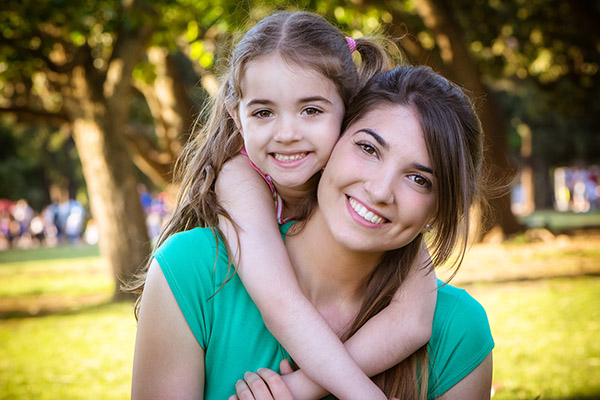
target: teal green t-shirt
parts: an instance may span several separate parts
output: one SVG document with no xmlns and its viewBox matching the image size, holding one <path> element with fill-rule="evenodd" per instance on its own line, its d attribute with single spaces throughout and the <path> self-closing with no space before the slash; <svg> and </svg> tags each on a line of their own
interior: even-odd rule
<svg viewBox="0 0 600 400">
<path fill-rule="evenodd" d="M 224 399 L 235 393 L 234 384 L 245 372 L 264 367 L 278 371 L 279 361 L 290 356 L 266 328 L 259 311 L 249 296 L 237 275 L 227 272 L 228 258 L 223 243 L 210 228 L 196 228 L 170 237 L 154 254 L 190 328 L 205 353 L 205 400 Z M 482 306 L 464 290 L 447 285 L 439 287 L 430 345 L 429 386 L 428 398 L 432 399 L 441 395 L 470 373 L 490 352 L 494 346 L 486 314 Z M 290 224 L 281 227 L 284 233 Z M 221 286 L 229 278 L 229 282 Z"/>
</svg>

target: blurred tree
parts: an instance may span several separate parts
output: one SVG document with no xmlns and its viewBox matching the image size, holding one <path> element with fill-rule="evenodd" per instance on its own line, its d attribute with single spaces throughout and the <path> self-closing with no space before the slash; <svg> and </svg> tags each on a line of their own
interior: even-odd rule
<svg viewBox="0 0 600 400">
<path fill-rule="evenodd" d="M 282 1 L 245 1 L 87 0 L 79 3 L 56 0 L 42 2 L 6 0 L 0 10 L 0 30 L 5 40 L 0 45 L 0 111 L 16 114 L 21 122 L 31 124 L 45 122 L 72 132 L 83 165 L 93 213 L 100 222 L 104 254 L 110 259 L 116 274 L 127 278 L 148 254 L 147 240 L 135 189 L 135 175 L 130 160 L 159 187 L 169 189 L 175 159 L 190 130 L 196 113 L 216 89 L 218 75 L 235 32 L 277 9 L 298 8 L 319 12 L 354 37 L 381 32 L 395 36 L 410 61 L 427 64 L 473 92 L 479 101 L 485 129 L 490 166 L 497 177 L 509 174 L 514 168 L 509 156 L 509 145 L 520 147 L 520 132 L 531 132 L 531 165 L 540 169 L 534 176 L 548 175 L 547 167 L 574 157 L 593 160 L 598 140 L 589 133 L 598 128 L 597 106 L 588 100 L 590 91 L 598 92 L 598 28 L 591 22 L 598 13 L 598 0 L 575 5 L 559 0 L 514 0 L 509 2 L 476 0 L 405 0 L 301 1 L 291 6 Z M 499 212 L 493 222 L 509 234 L 519 228 L 510 210 L 510 196 L 492 200 Z M 558 134 L 567 143 L 563 148 L 544 138 Z M 572 120 L 578 121 L 575 135 Z"/>
<path fill-rule="evenodd" d="M 100 229 L 100 245 L 102 254 L 109 260 L 117 279 L 126 279 L 146 260 L 149 250 L 149 242 L 144 218 L 136 188 L 136 180 L 129 156 L 121 133 L 128 119 L 131 97 L 130 83 L 133 69 L 139 61 L 155 27 L 155 11 L 134 2 L 74 2 L 52 1 L 47 2 L 9 1 L 0 15 L 1 27 L 5 40 L 0 48 L 3 68 L 2 89 L 5 110 L 17 113 L 19 119 L 31 123 L 32 118 L 67 124 L 70 128 L 81 160 L 89 194 L 91 209 Z M 122 297 L 116 285 L 115 298 Z"/>
<path fill-rule="evenodd" d="M 71 192 L 75 193 L 78 187 L 85 187 L 79 159 L 73 140 L 69 132 L 55 128 L 49 125 L 24 125 L 16 127 L 3 121 L 0 126 L 0 197 L 15 200 L 22 198 L 27 199 L 30 205 L 39 212 L 50 203 L 49 189 L 52 184 L 67 185 Z M 82 203 L 87 206 L 87 201 L 83 199 Z"/>
<path fill-rule="evenodd" d="M 244 5 L 225 1 L 132 1 L 90 0 L 79 2 L 55 0 L 40 3 L 29 1 L 5 1 L 0 10 L 0 30 L 4 38 L 0 45 L 0 112 L 16 115 L 19 123 L 32 126 L 38 123 L 59 126 L 72 133 L 81 161 L 89 195 L 92 213 L 99 226 L 101 252 L 111 265 L 117 282 L 128 280 L 148 257 L 150 244 L 136 186 L 136 178 L 131 159 L 155 184 L 163 186 L 170 182 L 173 162 L 189 129 L 195 109 L 193 100 L 204 101 L 205 93 L 201 88 L 190 89 L 199 79 L 203 87 L 214 88 L 215 78 L 205 67 L 211 67 L 221 33 L 230 36 L 228 21 L 242 21 L 250 12 Z M 116 284 L 115 299 L 123 296 Z"/>
</svg>

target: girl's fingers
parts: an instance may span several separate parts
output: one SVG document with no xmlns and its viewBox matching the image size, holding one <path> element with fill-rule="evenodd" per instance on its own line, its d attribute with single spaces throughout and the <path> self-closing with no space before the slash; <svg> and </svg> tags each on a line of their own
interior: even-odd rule
<svg viewBox="0 0 600 400">
<path fill-rule="evenodd" d="M 293 397 L 286 384 L 283 380 L 280 375 L 269 369 L 262 368 L 257 371 L 259 376 L 267 384 L 272 396 L 276 400 L 293 400 Z"/>
<path fill-rule="evenodd" d="M 293 369 L 288 359 L 284 358 L 280 363 L 280 369 L 281 375 L 286 375 L 293 372 Z"/>
<path fill-rule="evenodd" d="M 228 400 L 239 400 L 239 397 L 237 395 L 233 395 L 229 397 Z"/>
</svg>

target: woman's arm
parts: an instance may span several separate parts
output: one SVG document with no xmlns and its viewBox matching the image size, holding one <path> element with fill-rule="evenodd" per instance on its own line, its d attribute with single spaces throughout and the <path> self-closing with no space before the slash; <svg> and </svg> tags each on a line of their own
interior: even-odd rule
<svg viewBox="0 0 600 400">
<path fill-rule="evenodd" d="M 489 400 L 491 396 L 491 392 L 493 369 L 492 353 L 490 352 L 488 356 L 468 375 L 460 381 L 445 393 L 437 399 L 441 400 Z"/>
<path fill-rule="evenodd" d="M 259 309 L 267 327 L 304 371 L 309 378 L 317 382 L 337 397 L 347 399 L 385 399 L 384 395 L 356 364 L 324 319 L 301 292 L 295 276 L 276 221 L 275 209 L 271 193 L 262 178 L 251 167 L 245 156 L 237 156 L 226 163 L 217 180 L 216 188 L 219 202 L 228 212 L 239 229 L 235 229 L 224 217 L 220 221 L 220 227 L 228 242 L 234 261 L 239 257 L 238 273 L 246 289 Z M 295 391 L 294 396 L 301 398 L 303 394 Z M 237 248 L 239 238 L 240 252 Z"/>
<path fill-rule="evenodd" d="M 131 399 L 202 399 L 204 387 L 204 351 L 197 342 L 184 317 L 176 301 L 157 261 L 153 260 L 148 273 L 140 305 L 134 358 Z"/>
</svg>

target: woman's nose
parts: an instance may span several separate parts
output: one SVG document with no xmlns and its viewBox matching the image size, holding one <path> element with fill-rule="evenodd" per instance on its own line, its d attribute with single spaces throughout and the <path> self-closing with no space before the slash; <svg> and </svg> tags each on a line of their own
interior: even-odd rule
<svg viewBox="0 0 600 400">
<path fill-rule="evenodd" d="M 371 175 L 365 183 L 365 189 L 369 196 L 373 204 L 390 204 L 394 202 L 394 178 L 391 174 L 381 173 L 382 174 Z"/>
</svg>

